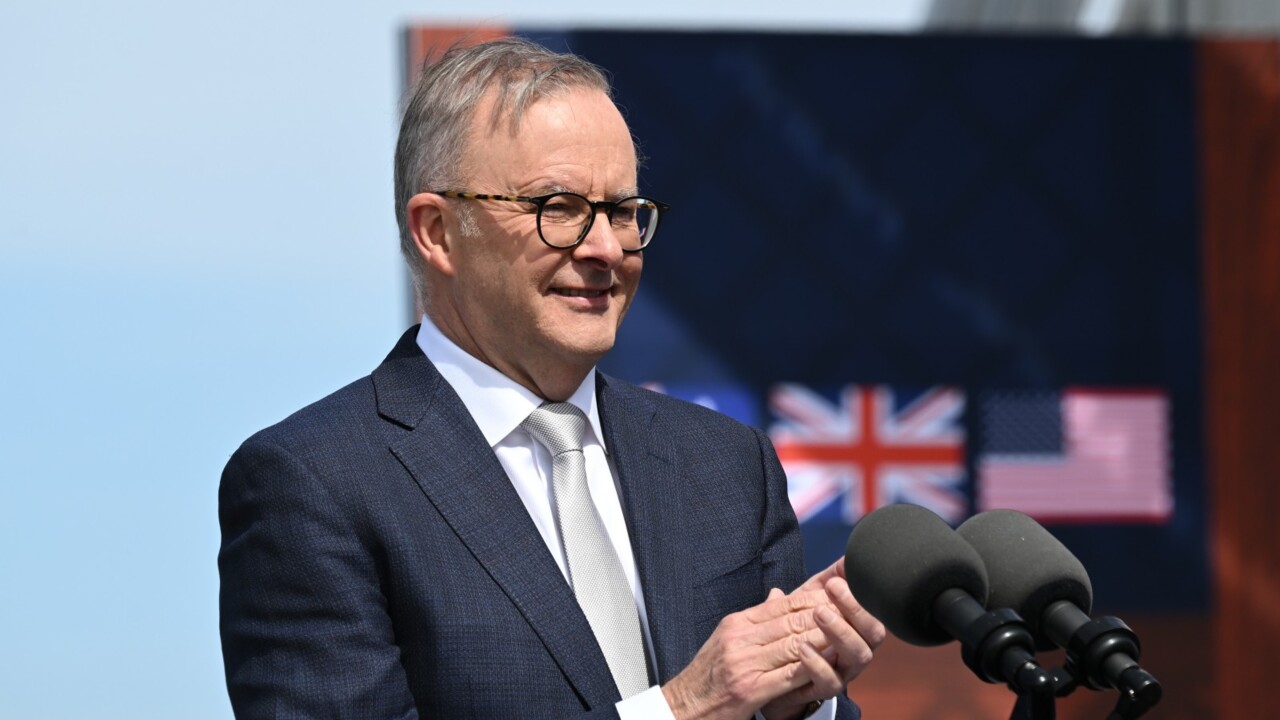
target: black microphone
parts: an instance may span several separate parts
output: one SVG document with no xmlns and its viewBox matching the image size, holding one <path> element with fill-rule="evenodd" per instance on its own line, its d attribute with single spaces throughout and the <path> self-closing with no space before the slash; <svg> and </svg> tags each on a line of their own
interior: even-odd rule
<svg viewBox="0 0 1280 720">
<path fill-rule="evenodd" d="M 1052 704 L 1053 678 L 1034 661 L 1032 636 L 1018 617 L 1009 609 L 989 612 L 984 607 L 988 594 L 987 571 L 979 554 L 936 514 L 922 507 L 904 504 L 881 507 L 860 520 L 849 537 L 845 559 L 846 578 L 858 602 L 903 641 L 920 646 L 942 645 L 954 638 L 961 640 L 963 661 L 985 682 L 1006 682 L 1014 691 L 1036 697 L 1035 702 Z"/>
<path fill-rule="evenodd" d="M 1089 576 L 1080 561 L 1052 535 L 1029 516 L 1013 510 L 991 510 L 972 517 L 959 526 L 957 533 L 982 557 L 991 585 L 988 607 L 1009 607 L 1019 613 L 1032 629 L 1039 649 L 1047 650 L 1062 644 L 1049 636 L 1043 618 L 1045 610 L 1055 602 L 1068 601 L 1086 614 L 1090 611 L 1093 597 Z"/>
<path fill-rule="evenodd" d="M 882 507 L 862 518 L 855 526 L 848 540 L 845 558 L 846 577 L 852 591 L 862 605 L 900 639 L 918 646 L 933 646 L 950 642 L 955 636 L 939 624 L 934 601 L 947 590 L 959 590 L 981 607 L 988 595 L 987 572 L 978 553 L 966 543 L 936 514 L 919 506 L 900 504 Z"/>
<path fill-rule="evenodd" d="M 1116 688 L 1127 696 L 1127 710 L 1135 717 L 1158 702 L 1162 693 L 1159 682 L 1137 664 L 1141 648 L 1136 634 L 1117 618 L 1107 616 L 1093 621 L 1088 617 L 1093 598 L 1089 576 L 1077 558 L 1038 522 L 1014 510 L 992 510 L 975 515 L 960 526 L 956 533 L 973 547 L 983 560 L 991 584 L 986 606 L 994 608 L 1011 608 L 1026 621 L 1041 649 L 1057 646 L 1067 649 L 1069 672 L 1093 689 Z"/>
</svg>

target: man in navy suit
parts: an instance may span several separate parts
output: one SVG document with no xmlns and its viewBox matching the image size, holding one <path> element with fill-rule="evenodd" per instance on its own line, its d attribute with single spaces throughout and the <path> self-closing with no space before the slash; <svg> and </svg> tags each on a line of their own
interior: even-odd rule
<svg viewBox="0 0 1280 720">
<path fill-rule="evenodd" d="M 746 718 L 857 717 L 844 689 L 868 664 L 885 631 L 851 596 L 840 563 L 805 581 L 799 535 L 776 454 L 764 435 L 716 413 L 628 385 L 595 371 L 636 292 L 645 248 L 655 235 L 666 205 L 638 194 L 636 148 L 599 69 L 574 56 L 557 54 L 518 39 L 453 51 L 424 71 L 406 110 L 396 154 L 396 201 L 403 249 L 426 314 L 373 373 L 250 438 L 229 460 L 220 491 L 221 632 L 229 693 L 238 718 Z M 543 405 L 578 417 L 571 471 L 530 422 Z M 606 572 L 591 576 L 578 569 L 583 546 Z M 562 496 L 560 477 L 586 478 L 582 494 Z M 587 545 L 569 506 L 585 511 L 594 541 Z M 627 672 L 617 653 L 636 660 Z"/>
</svg>

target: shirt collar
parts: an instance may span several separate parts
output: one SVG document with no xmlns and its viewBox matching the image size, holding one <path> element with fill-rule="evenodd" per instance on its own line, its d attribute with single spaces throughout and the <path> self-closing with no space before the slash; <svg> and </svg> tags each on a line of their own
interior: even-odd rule
<svg viewBox="0 0 1280 720">
<path fill-rule="evenodd" d="M 544 400 L 489 365 L 469 354 L 449 339 L 424 314 L 416 340 L 418 345 L 458 395 L 490 445 L 495 446 L 517 429 L 533 410 L 543 404 Z M 595 393 L 596 370 L 593 366 L 581 384 L 567 400 L 585 413 L 594 438 L 584 438 L 584 445 L 594 441 L 607 451 L 603 439 Z"/>
</svg>

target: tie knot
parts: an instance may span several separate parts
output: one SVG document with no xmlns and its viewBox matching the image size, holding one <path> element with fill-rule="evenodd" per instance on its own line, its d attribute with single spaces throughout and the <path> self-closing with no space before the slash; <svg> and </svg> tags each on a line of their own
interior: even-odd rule
<svg viewBox="0 0 1280 720">
<path fill-rule="evenodd" d="M 586 417 L 580 409 L 570 403 L 562 402 L 547 402 L 534 410 L 521 425 L 554 456 L 570 450 L 582 450 L 582 439 L 587 423 Z"/>
</svg>

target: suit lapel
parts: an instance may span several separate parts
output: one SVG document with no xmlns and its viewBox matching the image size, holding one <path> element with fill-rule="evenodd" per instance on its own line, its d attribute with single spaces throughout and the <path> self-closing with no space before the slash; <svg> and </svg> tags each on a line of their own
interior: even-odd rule
<svg viewBox="0 0 1280 720">
<path fill-rule="evenodd" d="M 533 628 L 561 670 L 590 708 L 609 707 L 620 697 L 592 631 L 564 578 L 493 452 L 456 394 L 416 346 L 416 329 L 412 329 L 373 376 L 380 415 L 413 431 L 391 445 L 391 449 L 458 537 Z M 404 347 L 406 337 L 412 345 Z"/>
<path fill-rule="evenodd" d="M 628 531 L 637 563 L 660 682 L 665 682 L 681 670 L 690 657 L 689 644 L 698 640 L 688 637 L 688 587 L 682 569 L 689 567 L 689 545 L 684 541 L 685 523 L 673 449 L 666 438 L 655 436 L 649 428 L 655 409 L 647 395 L 597 373 L 601 420 L 606 443 L 618 474 Z"/>
</svg>

